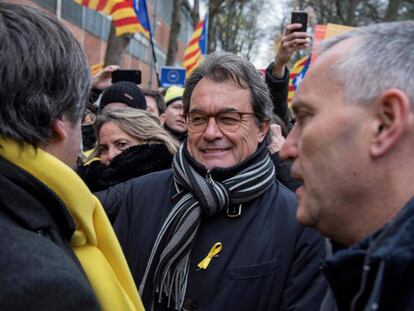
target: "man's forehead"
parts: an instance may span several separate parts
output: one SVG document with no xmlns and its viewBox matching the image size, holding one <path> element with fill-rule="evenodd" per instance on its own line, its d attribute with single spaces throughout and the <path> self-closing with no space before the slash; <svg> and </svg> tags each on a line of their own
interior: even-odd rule
<svg viewBox="0 0 414 311">
<path fill-rule="evenodd" d="M 168 107 L 181 108 L 183 107 L 183 101 L 181 100 L 176 100 L 169 105 L 168 106 Z"/>
<path fill-rule="evenodd" d="M 219 81 L 214 80 L 207 78 L 203 78 L 197 84 L 194 89 L 191 97 L 190 104 L 190 109 L 200 104 L 204 104 L 207 102 L 213 104 L 231 109 L 234 105 L 245 101 L 246 99 L 250 104 L 250 89 L 242 87 L 231 80 Z"/>
</svg>

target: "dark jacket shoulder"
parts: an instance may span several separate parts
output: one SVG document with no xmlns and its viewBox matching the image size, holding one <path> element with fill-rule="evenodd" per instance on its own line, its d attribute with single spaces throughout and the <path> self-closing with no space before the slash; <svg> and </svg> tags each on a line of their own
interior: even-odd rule
<svg viewBox="0 0 414 311">
<path fill-rule="evenodd" d="M 155 172 L 120 183 L 105 190 L 94 193 L 100 201 L 107 214 L 110 221 L 114 223 L 120 209 L 126 199 L 128 194 L 140 193 L 140 196 L 149 196 L 155 200 L 159 198 L 158 193 L 164 188 L 166 183 L 172 186 L 173 180 L 172 170 L 166 170 Z M 146 191 L 140 191 L 145 187 Z M 128 200 L 134 200 L 136 199 L 130 198 Z M 132 204 L 127 205 L 132 207 Z"/>
<path fill-rule="evenodd" d="M 0 158 L 0 273 L 2 277 L 2 289 L 0 293 L 0 305 L 3 310 L 47 310 L 52 308 L 59 310 L 99 310 L 99 304 L 78 260 L 70 246 L 69 241 L 75 227 L 73 220 L 63 204 L 51 190 L 32 176 L 4 159 Z"/>
<path fill-rule="evenodd" d="M 86 277 L 72 257 L 58 245 L 51 241 L 46 230 L 34 232 L 20 226 L 1 212 L 0 217 L 0 273 L 2 277 L 2 289 L 0 293 L 0 304 L 3 310 L 48 310 L 52 309 L 59 310 L 100 310 L 99 305 Z"/>
</svg>

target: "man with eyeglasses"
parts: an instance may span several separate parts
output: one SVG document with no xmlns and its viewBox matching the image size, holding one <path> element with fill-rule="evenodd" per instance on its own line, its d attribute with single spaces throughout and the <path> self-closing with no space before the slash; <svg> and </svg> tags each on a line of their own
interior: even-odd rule
<svg viewBox="0 0 414 311">
<path fill-rule="evenodd" d="M 194 71 L 187 82 L 183 98 L 185 113 L 188 125 L 188 138 L 181 146 L 174 159 L 172 170 L 155 173 L 139 178 L 128 183 L 128 190 L 123 197 L 121 209 L 115 223 L 115 229 L 147 310 L 318 310 L 326 288 L 319 274 L 318 262 L 324 255 L 324 240 L 314 231 L 301 226 L 295 221 L 296 203 L 294 195 L 274 179 L 276 172 L 267 152 L 267 138 L 272 110 L 272 105 L 266 85 L 251 63 L 230 53 L 216 52 L 206 57 L 205 61 Z M 110 190 L 119 193 L 119 188 Z"/>
</svg>

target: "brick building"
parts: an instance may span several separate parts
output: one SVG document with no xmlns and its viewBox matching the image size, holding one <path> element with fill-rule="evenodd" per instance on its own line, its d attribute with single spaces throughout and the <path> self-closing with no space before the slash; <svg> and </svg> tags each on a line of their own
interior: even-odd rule
<svg viewBox="0 0 414 311">
<path fill-rule="evenodd" d="M 110 32 L 111 20 L 107 17 L 95 11 L 79 5 L 72 0 L 16 0 L 11 2 L 33 5 L 44 9 L 52 14 L 58 16 L 63 24 L 70 28 L 83 47 L 91 66 L 96 64 L 103 63 L 106 49 L 106 43 Z M 158 71 L 161 66 L 165 65 L 170 29 L 173 4 L 173 0 L 147 0 L 148 11 L 154 36 L 154 40 Z M 151 48 L 148 39 L 139 33 L 136 33 L 130 43 L 122 58 L 121 64 L 121 68 L 128 69 L 140 69 L 142 72 L 142 87 L 152 86 L 153 88 L 157 86 L 156 77 L 154 69 L 151 70 L 152 60 Z M 181 26 L 179 38 L 176 65 L 181 66 L 185 48 L 187 43 L 191 36 L 193 30 L 189 3 L 184 0 L 185 4 L 181 10 Z M 149 81 L 150 74 L 152 74 L 152 80 Z"/>
</svg>

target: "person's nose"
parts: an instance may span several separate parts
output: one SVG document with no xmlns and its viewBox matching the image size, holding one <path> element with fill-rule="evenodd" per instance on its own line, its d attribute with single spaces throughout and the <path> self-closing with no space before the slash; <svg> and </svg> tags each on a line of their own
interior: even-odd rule
<svg viewBox="0 0 414 311">
<path fill-rule="evenodd" d="M 178 116 L 183 119 L 184 119 L 184 110 L 182 109 L 181 108 L 178 112 Z"/>
<path fill-rule="evenodd" d="M 279 156 L 283 159 L 286 160 L 290 159 L 291 160 L 297 159 L 299 155 L 298 150 L 298 145 L 299 131 L 295 125 L 293 128 L 286 138 L 286 139 L 279 152 Z"/>
<path fill-rule="evenodd" d="M 218 126 L 214 117 L 210 117 L 208 121 L 207 126 L 203 134 L 203 138 L 208 141 L 213 141 L 219 139 L 223 137 L 223 134 Z"/>
<path fill-rule="evenodd" d="M 118 155 L 123 151 L 121 151 L 114 147 L 113 147 L 109 149 L 108 154 L 108 159 L 109 163 Z"/>
</svg>

